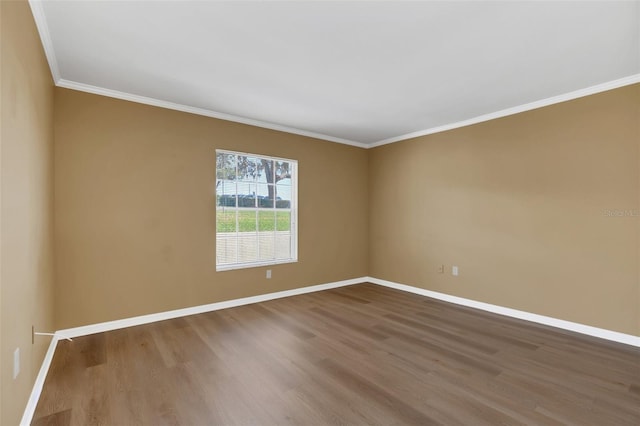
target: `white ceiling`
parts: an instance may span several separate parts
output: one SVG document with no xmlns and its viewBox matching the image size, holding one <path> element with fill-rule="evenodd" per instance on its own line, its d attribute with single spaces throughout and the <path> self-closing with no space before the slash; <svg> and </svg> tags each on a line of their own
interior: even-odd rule
<svg viewBox="0 0 640 426">
<path fill-rule="evenodd" d="M 366 147 L 442 130 L 640 81 L 640 1 L 553 2 L 549 1 L 510 2 L 502 1 L 437 2 L 287 1 L 279 2 L 105 1 L 30 1 L 57 85 L 68 87 Z"/>
</svg>

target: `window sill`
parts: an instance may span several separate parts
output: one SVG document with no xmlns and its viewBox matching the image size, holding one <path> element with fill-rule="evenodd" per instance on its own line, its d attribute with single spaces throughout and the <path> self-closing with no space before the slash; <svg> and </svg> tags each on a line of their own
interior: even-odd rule
<svg viewBox="0 0 640 426">
<path fill-rule="evenodd" d="M 271 261 L 255 262 L 238 264 L 220 265 L 216 265 L 216 272 L 219 272 L 231 270 L 245 269 L 250 268 L 261 267 L 277 265 L 291 263 L 296 263 L 299 261 L 296 259 L 282 259 L 284 260 Z"/>
</svg>

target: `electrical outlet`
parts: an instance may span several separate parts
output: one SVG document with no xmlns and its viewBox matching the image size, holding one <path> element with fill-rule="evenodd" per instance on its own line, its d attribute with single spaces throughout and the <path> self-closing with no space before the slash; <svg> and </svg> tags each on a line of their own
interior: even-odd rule
<svg viewBox="0 0 640 426">
<path fill-rule="evenodd" d="M 459 274 L 458 266 L 452 266 L 452 275 L 454 276 L 458 276 Z"/>
<path fill-rule="evenodd" d="M 15 380 L 18 376 L 20 372 L 20 348 L 16 348 L 14 352 L 13 361 L 13 379 Z"/>
<path fill-rule="evenodd" d="M 444 272 L 444 268 L 445 270 L 444 264 L 442 264 L 438 266 L 438 273 L 443 274 Z"/>
<path fill-rule="evenodd" d="M 266 279 L 271 279 L 272 273 L 272 272 L 270 269 L 266 271 Z"/>
</svg>

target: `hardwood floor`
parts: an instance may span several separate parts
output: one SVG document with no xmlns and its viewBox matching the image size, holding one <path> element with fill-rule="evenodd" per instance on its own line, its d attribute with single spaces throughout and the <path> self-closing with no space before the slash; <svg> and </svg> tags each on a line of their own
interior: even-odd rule
<svg viewBox="0 0 640 426">
<path fill-rule="evenodd" d="M 474 425 L 523 424 L 548 425 L 640 425 L 640 349 L 470 309 L 371 284 L 362 284 L 150 324 L 59 342 L 32 424 L 37 425 L 154 425 L 171 424 L 194 425 L 356 425 L 360 424 L 387 425 L 414 424 Z"/>
</svg>

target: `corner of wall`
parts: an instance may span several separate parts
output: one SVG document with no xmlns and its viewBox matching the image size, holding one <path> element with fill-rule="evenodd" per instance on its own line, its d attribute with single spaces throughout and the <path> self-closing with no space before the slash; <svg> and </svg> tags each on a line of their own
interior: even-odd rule
<svg viewBox="0 0 640 426">
<path fill-rule="evenodd" d="M 53 326 L 53 248 L 52 244 L 53 160 L 53 82 L 28 2 L 22 1 L 0 1 L 1 55 L 0 136 L 0 367 L 2 379 L 0 383 L 0 424 L 18 424 L 50 341 L 39 340 L 32 343 L 32 325 L 41 330 L 51 330 Z M 13 369 L 14 351 L 19 348 L 20 371 L 14 379 Z"/>
</svg>

